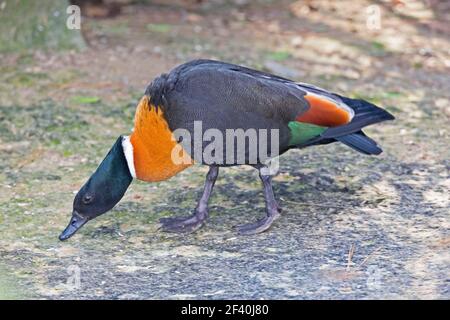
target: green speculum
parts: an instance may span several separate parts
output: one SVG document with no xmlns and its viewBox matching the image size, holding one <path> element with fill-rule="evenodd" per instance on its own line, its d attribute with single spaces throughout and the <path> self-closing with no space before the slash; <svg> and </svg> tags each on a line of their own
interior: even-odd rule
<svg viewBox="0 0 450 320">
<path fill-rule="evenodd" d="M 302 122 L 293 121 L 288 123 L 291 133 L 291 138 L 288 145 L 296 145 L 304 143 L 318 136 L 324 132 L 324 131 L 329 128 L 325 127 L 316 125 Z"/>
</svg>

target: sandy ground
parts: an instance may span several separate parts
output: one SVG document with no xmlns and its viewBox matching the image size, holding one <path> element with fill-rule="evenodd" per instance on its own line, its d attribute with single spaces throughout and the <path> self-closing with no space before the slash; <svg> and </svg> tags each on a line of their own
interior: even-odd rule
<svg viewBox="0 0 450 320">
<path fill-rule="evenodd" d="M 450 37 L 448 31 L 448 12 L 439 7 L 430 8 L 414 0 L 396 7 L 381 1 L 375 3 L 381 11 L 380 29 L 368 29 L 367 17 L 374 9 L 369 1 L 309 1 L 309 7 L 303 1 L 236 1 L 239 5 L 217 1 L 202 4 L 126 6 L 122 15 L 112 19 L 84 20 L 83 31 L 91 47 L 82 52 L 15 54 L 0 57 L 0 298 L 34 298 L 209 299 L 232 298 L 278 299 L 431 298 L 450 299 L 450 177 L 449 173 L 450 67 Z M 349 96 L 365 98 L 388 109 L 397 117 L 396 121 L 368 128 L 367 132 L 381 144 L 385 152 L 380 157 L 366 157 L 338 144 L 289 152 L 281 158 L 281 173 L 275 180 L 275 189 L 283 207 L 283 215 L 269 232 L 251 237 L 238 236 L 231 226 L 254 220 L 264 214 L 262 194 L 256 172 L 246 167 L 222 170 L 211 203 L 211 218 L 206 226 L 193 235 L 173 235 L 158 231 L 158 218 L 191 212 L 202 186 L 206 168 L 196 166 L 165 182 L 150 184 L 134 182 L 123 200 L 109 213 L 90 223 L 68 242 L 60 243 L 57 237 L 68 221 L 74 194 L 98 164 L 117 137 L 130 131 L 136 103 L 152 78 L 180 63 L 199 57 L 220 59 L 243 64 L 323 87 Z"/>
</svg>

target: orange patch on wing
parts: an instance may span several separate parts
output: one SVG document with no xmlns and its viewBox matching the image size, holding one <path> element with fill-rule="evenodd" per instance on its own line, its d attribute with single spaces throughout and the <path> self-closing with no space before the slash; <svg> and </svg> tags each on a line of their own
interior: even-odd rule
<svg viewBox="0 0 450 320">
<path fill-rule="evenodd" d="M 144 96 L 140 101 L 135 114 L 135 126 L 130 138 L 133 148 L 134 163 L 137 178 L 141 180 L 152 182 L 165 180 L 171 177 L 193 164 L 193 160 L 175 140 L 164 117 L 161 108 L 155 108 L 155 106 L 150 105 L 148 97 Z M 172 160 L 172 155 L 174 148 L 177 152 L 177 161 Z"/>
<path fill-rule="evenodd" d="M 334 103 L 324 98 L 319 97 L 315 95 L 309 95 L 309 94 L 303 97 L 308 101 L 310 105 L 310 109 L 306 112 L 297 118 L 296 121 L 302 122 L 309 123 L 322 126 L 331 127 L 347 124 L 351 119 L 348 111 L 338 106 Z"/>
</svg>

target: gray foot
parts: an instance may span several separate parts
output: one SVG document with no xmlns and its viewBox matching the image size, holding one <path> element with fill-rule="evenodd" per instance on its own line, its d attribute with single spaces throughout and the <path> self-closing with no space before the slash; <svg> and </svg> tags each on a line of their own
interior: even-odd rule
<svg viewBox="0 0 450 320">
<path fill-rule="evenodd" d="M 165 232 L 182 233 L 190 233 L 194 232 L 202 227 L 208 216 L 208 211 L 198 212 L 196 211 L 194 215 L 183 217 L 177 217 L 161 218 L 160 221 L 161 225 L 160 229 Z"/>
<path fill-rule="evenodd" d="M 256 234 L 261 233 L 269 229 L 272 224 L 280 215 L 279 211 L 277 209 L 277 211 L 255 222 L 236 226 L 235 227 L 239 234 L 244 235 L 252 235 Z"/>
</svg>

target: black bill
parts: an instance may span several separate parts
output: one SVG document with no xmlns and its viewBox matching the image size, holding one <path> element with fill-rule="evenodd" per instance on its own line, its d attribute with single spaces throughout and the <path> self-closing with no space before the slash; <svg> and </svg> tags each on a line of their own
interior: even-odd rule
<svg viewBox="0 0 450 320">
<path fill-rule="evenodd" d="M 73 211 L 71 220 L 70 221 L 68 225 L 58 238 L 62 241 L 66 240 L 76 233 L 88 220 L 88 219 L 78 214 L 78 212 L 74 211 Z"/>
</svg>

